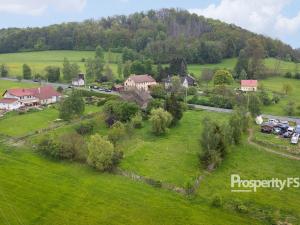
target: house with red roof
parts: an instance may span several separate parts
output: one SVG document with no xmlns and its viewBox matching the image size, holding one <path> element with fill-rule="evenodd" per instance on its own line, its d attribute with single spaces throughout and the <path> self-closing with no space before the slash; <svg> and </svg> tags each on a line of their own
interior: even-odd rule
<svg viewBox="0 0 300 225">
<path fill-rule="evenodd" d="M 0 101 L 0 109 L 9 110 L 14 110 L 24 106 L 49 105 L 48 104 L 56 103 L 60 99 L 61 95 L 61 94 L 56 91 L 52 86 L 41 86 L 43 87 L 31 88 L 19 88 L 9 89 L 4 92 L 3 97 Z"/>
<path fill-rule="evenodd" d="M 241 80 L 241 85 L 240 90 L 245 92 L 256 91 L 257 91 L 258 83 L 258 81 L 256 80 Z"/>
<path fill-rule="evenodd" d="M 136 89 L 140 91 L 149 91 L 149 88 L 152 86 L 157 84 L 157 83 L 153 77 L 149 75 L 132 75 L 124 82 L 124 86 L 125 90 Z"/>
</svg>

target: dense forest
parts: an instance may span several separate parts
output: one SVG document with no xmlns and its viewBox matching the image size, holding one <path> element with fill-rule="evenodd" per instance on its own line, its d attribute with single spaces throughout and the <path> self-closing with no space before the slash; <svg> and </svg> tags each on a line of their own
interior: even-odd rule
<svg viewBox="0 0 300 225">
<path fill-rule="evenodd" d="M 41 50 L 94 50 L 96 46 L 100 45 L 106 50 L 124 53 L 124 60 L 133 60 L 147 57 L 158 63 L 168 63 L 173 59 L 177 57 L 184 58 L 187 63 L 218 63 L 224 58 L 234 57 L 239 55 L 241 49 L 245 48 L 249 39 L 255 37 L 261 41 L 265 51 L 265 57 L 276 57 L 287 60 L 300 61 L 300 52 L 278 40 L 273 39 L 253 33 L 231 24 L 227 24 L 219 21 L 205 18 L 184 10 L 176 9 L 164 9 L 156 11 L 152 10 L 146 12 L 137 13 L 127 16 L 117 16 L 105 18 L 98 20 L 88 20 L 78 23 L 66 23 L 39 28 L 26 28 L 22 29 L 16 28 L 0 29 L 0 53 Z"/>
</svg>

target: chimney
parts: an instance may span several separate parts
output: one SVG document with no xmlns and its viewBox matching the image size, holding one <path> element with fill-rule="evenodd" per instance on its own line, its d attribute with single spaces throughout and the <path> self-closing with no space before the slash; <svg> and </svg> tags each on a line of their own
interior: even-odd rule
<svg viewBox="0 0 300 225">
<path fill-rule="evenodd" d="M 41 91 L 40 90 L 40 86 L 38 89 L 38 90 L 39 95 Z"/>
</svg>

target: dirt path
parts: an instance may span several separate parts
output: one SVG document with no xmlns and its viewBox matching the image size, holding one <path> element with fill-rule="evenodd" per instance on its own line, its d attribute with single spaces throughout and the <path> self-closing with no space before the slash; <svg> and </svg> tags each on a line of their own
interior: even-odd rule
<svg viewBox="0 0 300 225">
<path fill-rule="evenodd" d="M 253 137 L 253 129 L 249 129 L 249 136 L 247 140 L 249 144 L 265 151 L 275 154 L 280 155 L 280 156 L 294 160 L 299 160 L 300 162 L 300 157 L 291 155 L 289 154 L 287 154 L 273 150 L 269 148 L 262 146 L 252 141 Z"/>
</svg>

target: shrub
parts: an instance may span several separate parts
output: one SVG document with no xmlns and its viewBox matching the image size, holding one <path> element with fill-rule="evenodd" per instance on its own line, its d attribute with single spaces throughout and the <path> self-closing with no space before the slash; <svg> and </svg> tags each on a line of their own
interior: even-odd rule
<svg viewBox="0 0 300 225">
<path fill-rule="evenodd" d="M 217 208 L 222 207 L 223 203 L 222 199 L 220 195 L 215 195 L 212 200 L 212 206 Z"/>
<path fill-rule="evenodd" d="M 77 160 L 82 161 L 86 159 L 86 146 L 83 138 L 79 135 L 75 133 L 66 133 L 59 137 L 53 136 L 46 136 L 42 138 L 38 144 L 38 146 L 37 150 L 44 155 L 55 159 L 59 159 L 64 160 L 64 159 L 71 160 Z"/>
<path fill-rule="evenodd" d="M 89 121 L 87 122 L 83 122 L 78 125 L 75 129 L 78 134 L 83 135 L 89 135 L 93 133 L 94 129 L 94 123 L 93 121 Z"/>
<path fill-rule="evenodd" d="M 118 121 L 119 122 L 114 123 L 108 132 L 108 137 L 109 141 L 111 141 L 114 145 L 125 137 L 126 133 L 125 127 L 124 124 Z"/>
<path fill-rule="evenodd" d="M 156 134 L 157 135 L 163 134 L 167 132 L 168 128 L 171 124 L 172 120 L 172 115 L 168 112 L 162 109 L 163 108 L 159 108 L 157 109 L 153 109 L 151 112 L 150 119 L 152 126 L 152 132 Z"/>
<path fill-rule="evenodd" d="M 297 72 L 294 77 L 296 78 L 294 79 L 300 79 L 300 73 L 298 72 Z"/>
<path fill-rule="evenodd" d="M 138 129 L 142 128 L 142 117 L 140 113 L 136 114 L 131 120 L 131 124 L 133 128 L 137 128 Z"/>
<path fill-rule="evenodd" d="M 197 88 L 195 87 L 189 87 L 188 90 L 188 95 L 196 95 L 197 93 Z"/>
<path fill-rule="evenodd" d="M 214 80 L 214 85 L 220 85 L 229 84 L 229 85 L 233 82 L 233 78 L 231 73 L 229 71 L 225 70 L 217 70 L 214 75 L 213 82 Z"/>
<path fill-rule="evenodd" d="M 119 162 L 119 153 L 114 150 L 114 147 L 112 143 L 102 137 L 98 134 L 92 136 L 88 144 L 88 154 L 87 163 L 93 167 L 100 171 L 111 171 L 115 165 Z"/>
<path fill-rule="evenodd" d="M 286 72 L 286 74 L 284 76 L 287 78 L 292 78 L 292 73 L 290 72 Z"/>
</svg>

